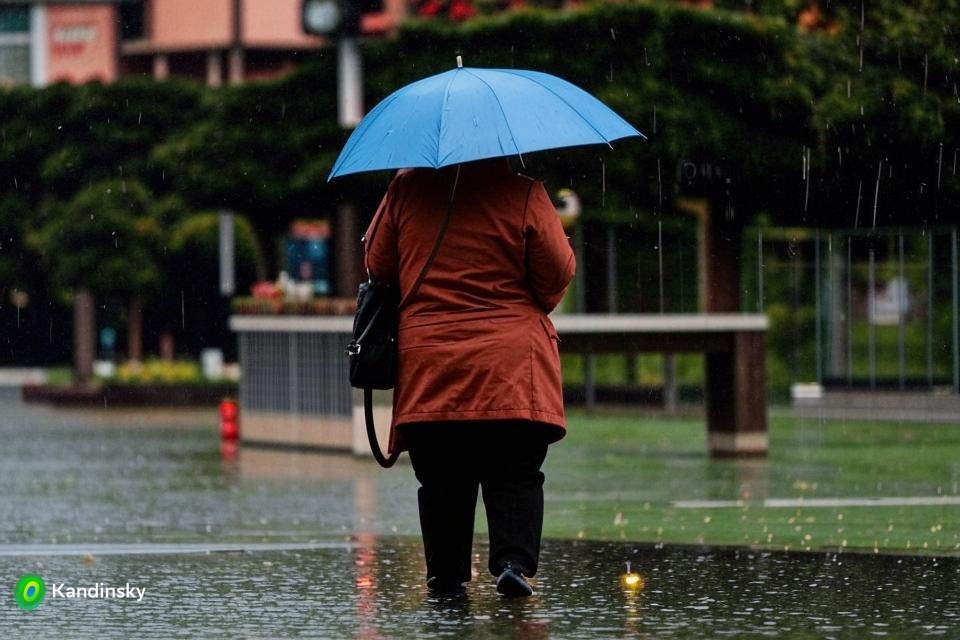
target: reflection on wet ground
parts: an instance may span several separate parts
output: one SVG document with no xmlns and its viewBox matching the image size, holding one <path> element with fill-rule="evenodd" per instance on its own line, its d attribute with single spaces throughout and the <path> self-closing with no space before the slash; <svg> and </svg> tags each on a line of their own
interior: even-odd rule
<svg viewBox="0 0 960 640">
<path fill-rule="evenodd" d="M 35 611 L 20 611 L 8 593 L 0 607 L 0 628 L 20 637 L 48 632 L 60 637 L 143 638 L 298 637 L 333 638 L 640 638 L 776 637 L 781 638 L 960 637 L 960 558 L 808 553 L 792 554 L 614 542 L 546 540 L 535 598 L 517 603 L 501 600 L 485 572 L 485 539 L 478 535 L 475 560 L 476 576 L 464 598 L 438 599 L 426 594 L 417 522 L 415 481 L 408 467 L 384 473 L 371 462 L 340 455 L 320 455 L 247 448 L 221 451 L 213 415 L 207 425 L 179 414 L 100 418 L 95 412 L 79 413 L 22 406 L 15 392 L 0 390 L 0 578 L 9 590 L 22 573 L 36 572 L 48 582 L 47 599 Z M 80 587 L 99 584 L 146 588 L 143 601 L 53 598 L 52 584 Z M 745 466 L 754 497 L 764 496 L 764 465 Z M 626 590 L 619 581 L 628 564 L 646 580 L 642 590 Z M 602 493 L 605 480 L 599 477 L 578 489 Z M 562 491 L 547 498 L 565 509 Z"/>
<path fill-rule="evenodd" d="M 351 542 L 285 550 L 261 550 L 254 544 L 249 551 L 154 554 L 149 547 L 123 554 L 0 557 L 1 574 L 12 578 L 31 569 L 48 582 L 47 600 L 35 611 L 18 611 L 11 602 L 0 608 L 0 625 L 24 636 L 56 629 L 61 637 L 103 637 L 530 638 L 702 638 L 735 637 L 820 638 L 885 637 L 895 638 L 956 637 L 960 629 L 960 560 L 886 556 L 765 553 L 570 541 L 546 541 L 542 571 L 535 581 L 538 594 L 526 601 L 507 601 L 496 595 L 490 577 L 479 573 L 463 597 L 428 596 L 422 584 L 422 559 L 416 538 L 361 535 Z M 50 583 L 80 586 L 99 583 L 146 588 L 142 602 L 50 598 Z M 626 590 L 619 581 L 627 562 L 646 579 L 643 590 Z M 482 569 L 484 549 L 478 545 L 475 567 Z"/>
<path fill-rule="evenodd" d="M 309 541 L 323 537 L 343 538 L 361 530 L 382 534 L 417 534 L 416 483 L 408 468 L 385 474 L 374 463 L 345 455 L 323 455 L 244 447 L 226 456 L 222 455 L 213 412 L 208 425 L 184 422 L 180 412 L 155 412 L 124 427 L 111 412 L 78 412 L 21 406 L 14 391 L 0 390 L 0 537 L 0 544 L 124 543 Z"/>
</svg>

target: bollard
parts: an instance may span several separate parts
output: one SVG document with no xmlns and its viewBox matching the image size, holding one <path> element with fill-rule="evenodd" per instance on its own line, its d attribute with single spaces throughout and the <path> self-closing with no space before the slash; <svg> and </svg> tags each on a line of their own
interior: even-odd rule
<svg viewBox="0 0 960 640">
<path fill-rule="evenodd" d="M 219 406 L 220 424 L 220 430 L 221 440 L 226 441 L 236 441 L 239 437 L 238 414 L 238 406 L 236 401 L 232 398 L 224 398 Z"/>
</svg>

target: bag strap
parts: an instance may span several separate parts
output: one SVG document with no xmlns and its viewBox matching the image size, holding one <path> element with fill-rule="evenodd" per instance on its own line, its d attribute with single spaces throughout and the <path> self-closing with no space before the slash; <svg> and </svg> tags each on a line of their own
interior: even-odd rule
<svg viewBox="0 0 960 640">
<path fill-rule="evenodd" d="M 388 455 L 384 455 L 378 441 L 374 422 L 372 397 L 373 393 L 372 388 L 364 388 L 364 416 L 369 444 L 373 455 L 378 464 L 384 468 L 391 468 L 400 456 L 399 450 L 390 451 Z M 460 165 L 458 165 L 454 179 L 446 212 L 430 254 L 410 291 L 397 306 L 402 307 L 405 301 L 413 297 L 419 289 L 439 251 L 442 240 L 447 230 L 453 206 L 460 173 Z M 371 233 L 371 238 L 379 225 L 379 218 Z"/>
<path fill-rule="evenodd" d="M 378 464 L 384 468 L 389 468 L 393 466 L 399 457 L 399 450 L 390 451 L 389 456 L 384 456 L 378 442 L 377 436 L 374 423 L 372 400 L 373 390 L 370 388 L 364 388 L 363 392 L 364 396 L 364 413 L 368 439 L 372 453 Z"/>
</svg>

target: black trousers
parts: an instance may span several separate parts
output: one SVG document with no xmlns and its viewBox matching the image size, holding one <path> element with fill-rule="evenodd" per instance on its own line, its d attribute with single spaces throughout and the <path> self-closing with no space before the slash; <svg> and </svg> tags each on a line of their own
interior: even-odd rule
<svg viewBox="0 0 960 640">
<path fill-rule="evenodd" d="M 538 567 L 543 519 L 543 474 L 540 469 L 547 452 L 547 426 L 520 420 L 504 421 L 420 423 L 400 426 L 400 433 L 408 449 L 415 474 L 422 487 L 417 492 L 428 579 L 434 576 L 464 582 L 471 580 L 471 558 L 475 512 L 478 493 L 481 488 L 488 522 L 490 544 L 489 571 L 498 576 L 507 565 L 511 565 L 527 576 L 534 576 Z"/>
</svg>

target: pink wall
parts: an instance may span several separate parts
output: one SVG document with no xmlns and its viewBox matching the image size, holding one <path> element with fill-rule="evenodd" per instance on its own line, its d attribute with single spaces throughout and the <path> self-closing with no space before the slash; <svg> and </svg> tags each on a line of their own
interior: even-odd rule
<svg viewBox="0 0 960 640">
<path fill-rule="evenodd" d="M 52 4 L 48 6 L 46 15 L 48 52 L 47 81 L 52 83 L 62 81 L 77 83 L 93 80 L 111 82 L 117 78 L 117 41 L 115 9 L 112 5 L 89 6 Z"/>
<path fill-rule="evenodd" d="M 234 26 L 233 15 L 233 0 L 149 0 L 148 28 L 150 48 L 180 50 L 227 47 L 232 43 Z M 301 0 L 241 0 L 242 9 L 241 24 L 243 44 L 247 46 L 277 48 L 299 48 L 317 46 L 321 39 L 303 33 L 301 21 Z M 365 17 L 364 26 L 372 32 L 388 30 L 404 12 L 407 0 L 385 0 L 386 12 Z"/>
<path fill-rule="evenodd" d="M 148 27 L 150 44 L 155 48 L 188 49 L 196 49 L 210 47 L 227 47 L 233 40 L 232 0 L 154 0 L 149 3 Z"/>
<path fill-rule="evenodd" d="M 301 0 L 243 0 L 243 43 L 249 46 L 306 47 L 318 45 L 321 39 L 305 34 L 302 29 L 301 18 Z"/>
</svg>

